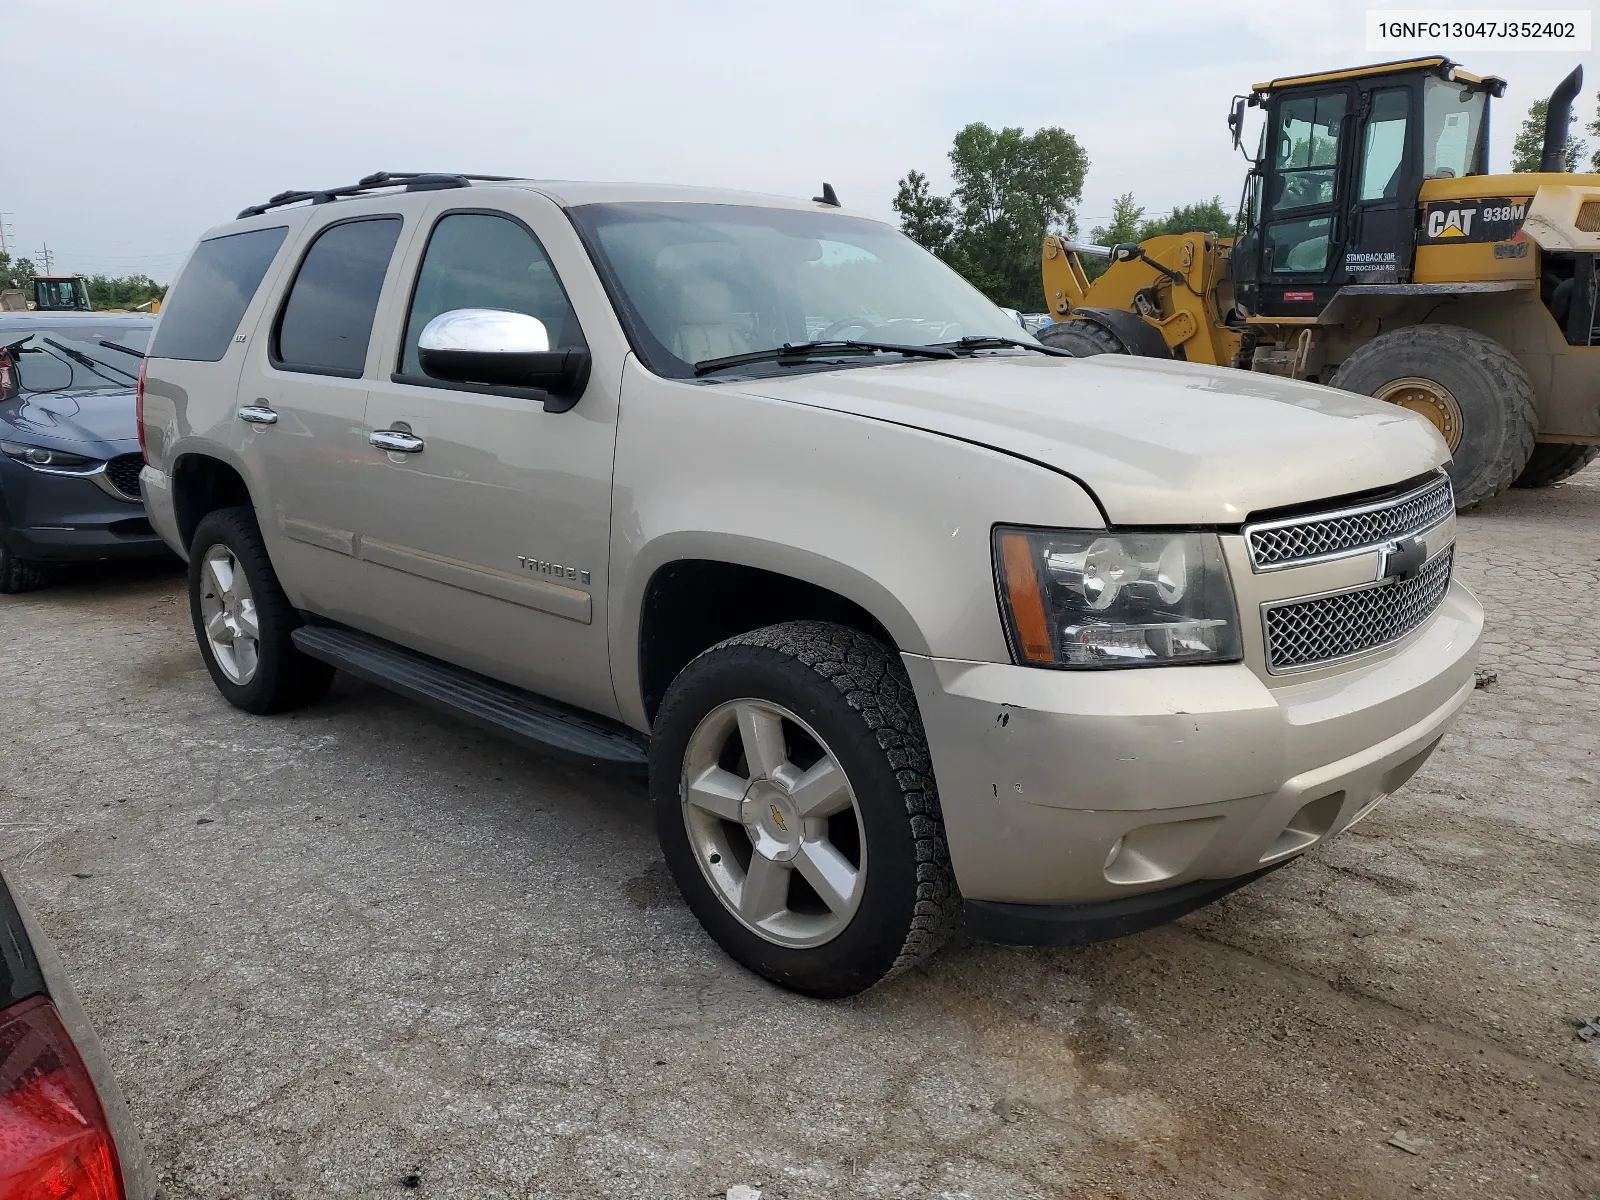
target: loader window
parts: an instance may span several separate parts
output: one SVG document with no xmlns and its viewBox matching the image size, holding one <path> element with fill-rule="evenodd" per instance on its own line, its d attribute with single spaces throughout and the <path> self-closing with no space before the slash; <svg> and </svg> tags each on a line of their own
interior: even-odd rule
<svg viewBox="0 0 1600 1200">
<path fill-rule="evenodd" d="M 1424 84 L 1423 174 L 1425 178 L 1456 178 L 1483 173 L 1484 167 L 1477 154 L 1486 105 L 1486 93 L 1435 78 L 1427 78 Z"/>
<path fill-rule="evenodd" d="M 1270 207 L 1274 214 L 1333 202 L 1341 123 L 1346 107 L 1346 98 L 1343 92 L 1318 96 L 1301 97 L 1283 102 L 1280 109 L 1275 142 L 1276 179 Z"/>
<path fill-rule="evenodd" d="M 1409 103 L 1409 92 L 1403 88 L 1375 92 L 1364 135 L 1359 201 L 1397 199 L 1405 150 Z"/>
</svg>

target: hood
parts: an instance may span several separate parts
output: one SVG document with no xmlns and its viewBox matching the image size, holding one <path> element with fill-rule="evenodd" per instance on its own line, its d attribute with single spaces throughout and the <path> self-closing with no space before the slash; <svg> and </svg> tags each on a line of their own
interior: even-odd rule
<svg viewBox="0 0 1600 1200">
<path fill-rule="evenodd" d="M 119 445 L 138 440 L 135 391 L 129 388 L 24 394 L 0 404 L 0 437 L 12 432 L 32 444 L 82 444 Z"/>
<path fill-rule="evenodd" d="M 819 407 L 959 438 L 1042 463 L 1078 479 L 1096 495 L 1112 524 L 1239 524 L 1254 512 L 1387 486 L 1425 473 L 1449 460 L 1445 442 L 1425 419 L 1403 409 L 1326 387 L 1242 371 L 1118 355 L 1070 359 L 1027 354 L 944 361 L 916 361 L 729 383 L 747 394 Z"/>
</svg>

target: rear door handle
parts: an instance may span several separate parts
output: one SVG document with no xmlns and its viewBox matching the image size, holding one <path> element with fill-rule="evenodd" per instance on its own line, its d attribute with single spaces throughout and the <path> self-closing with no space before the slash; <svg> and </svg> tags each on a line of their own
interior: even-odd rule
<svg viewBox="0 0 1600 1200">
<path fill-rule="evenodd" d="M 420 453 L 424 448 L 424 440 L 410 433 L 397 430 L 374 430 L 369 437 L 370 444 L 385 451 L 405 453 Z"/>
<path fill-rule="evenodd" d="M 248 423 L 259 425 L 272 425 L 278 421 L 278 414 L 272 409 L 263 404 L 254 404 L 238 408 L 237 416 Z"/>
</svg>

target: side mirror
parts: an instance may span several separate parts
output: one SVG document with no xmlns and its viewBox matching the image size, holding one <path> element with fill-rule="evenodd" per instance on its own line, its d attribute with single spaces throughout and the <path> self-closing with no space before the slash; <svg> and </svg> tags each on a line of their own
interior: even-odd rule
<svg viewBox="0 0 1600 1200">
<path fill-rule="evenodd" d="M 565 411 L 575 404 L 588 380 L 591 358 L 587 349 L 550 350 L 548 331 L 542 321 L 524 313 L 492 309 L 456 309 L 433 318 L 422 331 L 418 343 L 419 364 L 425 373 L 434 378 L 456 383 L 534 389 L 550 393 L 545 399 L 545 411 Z"/>
<path fill-rule="evenodd" d="M 1241 143 L 1246 100 L 1244 96 L 1235 96 L 1227 122 L 1232 138 L 1232 144 L 1235 149 L 1240 149 Z"/>
</svg>

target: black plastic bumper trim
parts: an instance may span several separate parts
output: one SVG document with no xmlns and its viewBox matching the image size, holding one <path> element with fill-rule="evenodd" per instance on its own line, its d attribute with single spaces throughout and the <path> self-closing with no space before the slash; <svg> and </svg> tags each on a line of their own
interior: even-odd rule
<svg viewBox="0 0 1600 1200">
<path fill-rule="evenodd" d="M 1036 905 L 967 899 L 964 903 L 966 924 L 970 933 L 987 941 L 1020 946 L 1079 946 L 1130 935 L 1170 922 L 1264 876 L 1293 860 L 1289 859 L 1227 880 L 1201 880 L 1169 889 L 1098 902 L 1055 905 Z"/>
</svg>

